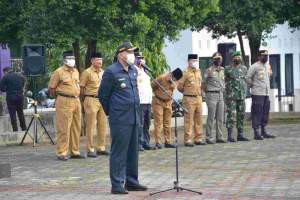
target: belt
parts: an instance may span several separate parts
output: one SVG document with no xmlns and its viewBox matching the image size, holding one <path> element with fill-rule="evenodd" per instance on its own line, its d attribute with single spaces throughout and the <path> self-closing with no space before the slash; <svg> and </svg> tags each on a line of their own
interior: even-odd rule
<svg viewBox="0 0 300 200">
<path fill-rule="evenodd" d="M 171 101 L 168 99 L 163 99 L 159 97 L 155 96 L 156 98 L 164 102 Z"/>
<path fill-rule="evenodd" d="M 69 98 L 78 98 L 78 96 L 74 96 L 61 93 L 57 93 L 57 95 Z"/>
<path fill-rule="evenodd" d="M 200 95 L 184 95 L 182 96 L 193 97 L 198 97 Z"/>
<path fill-rule="evenodd" d="M 206 93 L 220 93 L 220 91 L 206 91 Z"/>
<path fill-rule="evenodd" d="M 86 97 L 98 98 L 98 96 L 96 95 L 83 95 Z"/>
</svg>

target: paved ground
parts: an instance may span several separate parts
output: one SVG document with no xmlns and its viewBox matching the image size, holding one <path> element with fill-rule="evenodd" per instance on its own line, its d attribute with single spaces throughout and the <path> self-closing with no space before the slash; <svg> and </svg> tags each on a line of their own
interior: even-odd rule
<svg viewBox="0 0 300 200">
<path fill-rule="evenodd" d="M 180 140 L 181 144 L 179 152 L 180 156 L 180 180 L 181 186 L 204 192 L 202 196 L 187 192 L 169 192 L 151 197 L 148 193 L 172 187 L 175 176 L 175 151 L 168 149 L 140 153 L 140 181 L 151 189 L 147 192 L 133 192 L 125 196 L 117 196 L 109 194 L 110 186 L 108 171 L 108 157 L 99 157 L 95 159 L 77 160 L 71 160 L 67 162 L 56 161 L 54 145 L 42 144 L 35 148 L 28 146 L 21 146 L 0 147 L 0 163 L 9 161 L 12 165 L 12 178 L 6 179 L 0 179 L 0 199 L 27 200 L 35 200 L 40 199 L 44 200 L 65 199 L 79 200 L 108 199 L 128 199 L 132 200 L 147 199 L 262 199 L 300 199 L 300 124 L 293 125 L 275 125 L 269 128 L 278 137 L 273 140 L 255 141 L 231 144 L 220 144 L 190 148 L 182 147 L 182 131 Z"/>
</svg>

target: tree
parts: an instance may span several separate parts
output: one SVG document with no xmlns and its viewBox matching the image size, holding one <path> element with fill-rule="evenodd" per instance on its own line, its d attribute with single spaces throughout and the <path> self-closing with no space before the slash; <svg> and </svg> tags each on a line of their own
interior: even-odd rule
<svg viewBox="0 0 300 200">
<path fill-rule="evenodd" d="M 256 62 L 261 42 L 280 20 L 278 16 L 284 6 L 284 2 L 280 0 L 247 0 L 243 1 L 237 0 L 220 0 L 219 5 L 219 11 L 210 13 L 208 15 L 201 23 L 197 22 L 193 24 L 193 28 L 199 30 L 205 27 L 210 31 L 213 31 L 213 37 L 219 37 L 223 35 L 230 38 L 238 35 L 242 53 L 244 59 L 245 61 L 245 54 L 242 36 L 248 37 L 251 55 L 251 63 Z"/>
</svg>

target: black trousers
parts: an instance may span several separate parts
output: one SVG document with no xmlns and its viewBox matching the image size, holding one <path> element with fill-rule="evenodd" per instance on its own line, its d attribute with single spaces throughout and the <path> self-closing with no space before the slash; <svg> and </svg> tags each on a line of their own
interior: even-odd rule
<svg viewBox="0 0 300 200">
<path fill-rule="evenodd" d="M 149 130 L 151 123 L 151 104 L 141 104 L 141 128 L 139 132 L 139 145 L 143 147 L 150 146 L 150 135 Z"/>
<path fill-rule="evenodd" d="M 7 101 L 7 105 L 11 121 L 11 123 L 13 131 L 18 131 L 18 128 L 16 114 L 17 114 L 19 119 L 20 125 L 20 126 L 23 131 L 26 130 L 26 126 L 25 119 L 23 111 L 23 103 L 24 97 L 22 96 L 18 96 L 11 98 L 7 98 L 6 101 Z"/>
<path fill-rule="evenodd" d="M 264 127 L 267 125 L 269 118 L 270 103 L 269 96 L 264 96 L 252 95 L 252 103 L 251 112 L 252 124 L 252 128 L 257 129 L 260 127 Z"/>
</svg>

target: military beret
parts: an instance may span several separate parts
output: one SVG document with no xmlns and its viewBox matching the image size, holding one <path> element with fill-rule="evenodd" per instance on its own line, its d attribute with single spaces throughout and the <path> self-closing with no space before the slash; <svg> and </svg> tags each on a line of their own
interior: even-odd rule
<svg viewBox="0 0 300 200">
<path fill-rule="evenodd" d="M 268 55 L 268 51 L 266 50 L 260 50 L 259 53 L 259 55 Z"/>
<path fill-rule="evenodd" d="M 63 58 L 67 57 L 68 56 L 74 56 L 74 54 L 72 50 L 67 50 L 69 51 L 64 51 L 63 54 Z"/>
<path fill-rule="evenodd" d="M 188 54 L 188 60 L 193 59 L 198 59 L 198 55 L 196 54 Z"/>
<path fill-rule="evenodd" d="M 99 52 L 94 52 L 93 54 L 92 52 L 91 58 L 102 58 L 102 54 Z"/>
<path fill-rule="evenodd" d="M 130 41 L 127 41 L 125 42 L 119 46 L 118 45 L 117 52 L 118 53 L 120 53 L 124 51 L 131 50 L 133 51 L 137 48 L 135 47 L 134 47 Z"/>
<path fill-rule="evenodd" d="M 232 57 L 241 56 L 241 55 L 240 51 L 236 51 L 232 53 Z"/>
<path fill-rule="evenodd" d="M 179 80 L 183 75 L 182 70 L 179 68 L 175 69 L 175 70 L 171 72 L 173 77 L 177 80 Z"/>
</svg>

